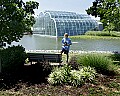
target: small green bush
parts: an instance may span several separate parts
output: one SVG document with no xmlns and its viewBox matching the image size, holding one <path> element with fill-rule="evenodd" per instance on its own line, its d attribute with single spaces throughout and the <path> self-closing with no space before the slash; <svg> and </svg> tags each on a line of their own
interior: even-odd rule
<svg viewBox="0 0 120 96">
<path fill-rule="evenodd" d="M 69 81 L 71 85 L 76 86 L 77 86 L 81 85 L 85 83 L 84 78 L 82 76 L 80 71 L 78 70 L 71 70 L 70 75 L 71 73 L 70 81 Z"/>
<path fill-rule="evenodd" d="M 112 52 L 114 53 L 109 56 L 109 57 L 115 61 L 120 61 L 120 53 L 118 52 Z"/>
<path fill-rule="evenodd" d="M 71 70 L 71 66 L 67 65 L 63 65 L 65 66 L 59 68 L 57 67 L 55 68 L 53 72 L 49 75 L 48 81 L 49 83 L 54 85 L 61 84 L 69 84 L 74 86 L 78 86 L 83 84 L 88 81 L 90 81 L 90 82 L 94 80 L 95 78 L 96 72 L 93 68 L 89 67 L 83 67 L 82 69 L 78 70 Z"/>
<path fill-rule="evenodd" d="M 113 63 L 112 59 L 109 58 L 104 56 L 105 55 L 95 53 L 91 53 L 89 54 L 82 54 L 78 56 L 77 61 L 78 62 L 80 66 L 87 66 L 94 67 L 98 73 L 106 74 L 111 72 L 115 72 L 116 68 L 115 70 L 116 67 Z"/>
<path fill-rule="evenodd" d="M 72 67 L 72 70 L 79 70 L 79 64 L 77 62 L 77 55 L 73 56 L 71 56 L 71 57 L 68 64 Z"/>
<path fill-rule="evenodd" d="M 80 71 L 82 78 L 86 81 L 84 82 L 88 81 L 92 82 L 94 80 L 97 73 L 96 73 L 95 69 L 89 66 L 87 67 L 83 67 Z"/>
<path fill-rule="evenodd" d="M 64 65 L 64 66 L 59 68 L 57 67 L 56 66 L 54 70 L 53 68 L 53 72 L 49 75 L 48 82 L 51 84 L 56 84 L 54 85 L 59 84 L 68 83 L 70 75 L 71 67 L 68 65 Z"/>
<path fill-rule="evenodd" d="M 74 86 L 78 86 L 83 84 L 87 82 L 91 82 L 95 80 L 96 74 L 97 74 L 94 68 L 91 68 L 89 65 L 88 67 L 84 67 L 78 71 L 79 70 L 71 70 L 71 75 L 70 84 L 72 84 Z"/>
<path fill-rule="evenodd" d="M 24 65 L 25 60 L 27 57 L 27 53 L 26 55 L 25 50 L 22 46 L 18 45 L 19 46 L 15 46 L 9 47 L 5 49 L 1 50 L 1 55 L 2 53 L 1 57 L 2 65 L 2 71 L 16 71 L 23 67 Z"/>
</svg>

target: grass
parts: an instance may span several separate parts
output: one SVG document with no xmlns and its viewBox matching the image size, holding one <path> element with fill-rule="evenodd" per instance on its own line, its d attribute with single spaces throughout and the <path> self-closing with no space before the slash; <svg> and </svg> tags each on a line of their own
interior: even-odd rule
<svg viewBox="0 0 120 96">
<path fill-rule="evenodd" d="M 120 39 L 120 37 L 116 37 L 106 36 L 95 36 L 83 35 L 79 35 L 77 36 L 69 36 L 70 38 L 74 38 L 87 39 Z"/>
<path fill-rule="evenodd" d="M 106 31 L 88 31 L 88 33 L 87 31 L 85 35 L 69 36 L 70 38 L 74 38 L 87 39 L 120 39 L 120 32 L 116 32 L 114 31 L 110 32 L 110 33 Z"/>
<path fill-rule="evenodd" d="M 88 53 L 86 54 L 82 54 L 78 55 L 77 60 L 78 64 L 82 66 L 90 66 L 95 68 L 98 73 L 107 74 L 117 73 L 115 72 L 115 68 L 116 70 L 117 68 L 118 67 L 114 66 L 112 59 L 111 59 L 107 57 L 102 54 L 96 53 L 98 54 L 94 53 Z"/>
<path fill-rule="evenodd" d="M 0 96 L 120 96 L 120 74 L 118 74 L 114 76 L 108 76 L 100 74 L 98 74 L 94 82 L 92 83 L 85 83 L 83 86 L 79 87 L 81 86 L 76 87 L 68 85 L 63 85 L 53 86 L 49 84 L 48 83 L 46 79 L 49 73 L 45 73 L 47 72 L 41 70 L 40 66 L 36 64 L 32 64 L 34 65 L 25 66 L 23 70 L 20 72 L 16 74 L 11 75 L 9 74 L 4 74 L 6 75 L 0 74 Z M 70 54 L 70 58 L 75 55 L 77 54 Z M 118 64 L 119 68 L 118 70 L 120 71 L 120 64 L 119 66 Z M 65 61 L 65 55 L 63 55 Z M 76 63 L 74 61 L 74 60 L 72 62 Z"/>
</svg>

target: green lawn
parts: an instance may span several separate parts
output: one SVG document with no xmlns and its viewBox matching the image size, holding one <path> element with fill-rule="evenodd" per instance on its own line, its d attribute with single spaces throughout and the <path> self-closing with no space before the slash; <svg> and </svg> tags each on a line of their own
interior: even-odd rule
<svg viewBox="0 0 120 96">
<path fill-rule="evenodd" d="M 85 33 L 85 35 L 69 36 L 71 37 L 69 38 L 75 38 L 88 39 L 120 39 L 120 32 L 112 31 L 110 33 L 107 31 L 89 31 Z"/>
<path fill-rule="evenodd" d="M 108 36 L 95 36 L 83 35 L 79 35 L 77 36 L 69 36 L 70 38 L 74 38 L 87 39 L 120 39 L 120 37 L 116 37 Z"/>
</svg>

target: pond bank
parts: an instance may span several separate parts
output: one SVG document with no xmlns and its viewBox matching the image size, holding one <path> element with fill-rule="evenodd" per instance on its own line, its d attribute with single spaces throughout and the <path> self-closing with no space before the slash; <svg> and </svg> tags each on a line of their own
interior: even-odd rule
<svg viewBox="0 0 120 96">
<path fill-rule="evenodd" d="M 26 53 L 60 53 L 62 51 L 60 50 L 26 50 Z M 108 53 L 112 54 L 114 52 L 112 51 L 88 51 L 74 50 L 70 50 L 69 54 L 70 53 Z"/>
<path fill-rule="evenodd" d="M 77 36 L 69 36 L 70 38 L 74 38 L 87 39 L 120 39 L 120 37 L 116 37 L 108 36 L 93 36 L 83 35 L 79 35 Z"/>
</svg>

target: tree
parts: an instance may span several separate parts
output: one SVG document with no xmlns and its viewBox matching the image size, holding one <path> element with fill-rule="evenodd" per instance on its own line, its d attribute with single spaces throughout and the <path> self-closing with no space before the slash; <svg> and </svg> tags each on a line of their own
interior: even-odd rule
<svg viewBox="0 0 120 96">
<path fill-rule="evenodd" d="M 94 1 L 92 6 L 86 10 L 87 14 L 97 17 L 100 17 L 100 20 L 103 24 L 104 28 L 106 28 L 110 26 L 112 26 L 108 24 L 110 24 L 114 25 L 114 29 L 112 30 L 119 31 L 120 31 L 120 27 L 119 29 L 120 23 L 120 0 L 96 0 Z"/>
<path fill-rule="evenodd" d="M 114 31 L 112 30 L 116 27 L 111 23 L 109 24 L 108 25 L 104 30 L 109 31 L 110 34 L 110 31 Z"/>
<path fill-rule="evenodd" d="M 30 1 L 25 3 L 21 0 L 0 0 L 0 42 L 7 42 L 9 44 L 14 41 L 19 41 L 22 37 L 24 32 L 28 32 L 31 31 L 31 28 L 35 22 L 35 19 L 33 15 L 35 14 L 34 11 L 34 9 L 37 9 L 39 5 L 39 3 L 34 1 Z"/>
</svg>

